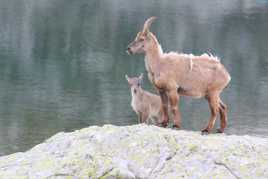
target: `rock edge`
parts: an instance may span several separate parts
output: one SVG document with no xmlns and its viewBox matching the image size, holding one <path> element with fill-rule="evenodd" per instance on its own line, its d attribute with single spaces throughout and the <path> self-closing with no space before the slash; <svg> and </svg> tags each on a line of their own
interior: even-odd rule
<svg viewBox="0 0 268 179">
<path fill-rule="evenodd" d="M 6 178 L 10 179 L 15 178 L 84 178 L 122 178 L 126 179 L 139 178 L 153 179 L 160 178 L 234 178 L 268 178 L 268 139 L 248 136 L 241 136 L 218 134 L 214 134 L 203 136 L 198 132 L 167 129 L 147 125 L 119 126 L 106 125 L 102 127 L 93 126 L 69 133 L 59 133 L 53 136 L 44 142 L 23 153 L 17 153 L 0 157 L 0 178 Z"/>
</svg>

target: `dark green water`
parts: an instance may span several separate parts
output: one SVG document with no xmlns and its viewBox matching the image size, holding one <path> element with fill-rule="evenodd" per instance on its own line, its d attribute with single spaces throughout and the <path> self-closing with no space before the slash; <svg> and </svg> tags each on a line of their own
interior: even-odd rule
<svg viewBox="0 0 268 179">
<path fill-rule="evenodd" d="M 106 124 L 125 125 L 137 123 L 136 116 L 130 106 L 130 94 L 124 75 L 128 74 L 132 76 L 145 72 L 143 56 L 128 56 L 125 52 L 125 47 L 133 39 L 147 17 L 154 15 L 159 17 L 152 28 L 162 45 L 164 51 L 174 51 L 197 54 L 209 52 L 220 57 L 222 62 L 230 72 L 232 79 L 230 86 L 223 92 L 223 99 L 229 106 L 229 125 L 226 132 L 232 134 L 243 134 L 268 136 L 268 3 L 264 0 L 211 0 L 207 1 L 193 0 L 152 0 L 144 1 L 120 0 L 0 0 L 0 155 L 26 150 L 54 134 L 60 131 L 70 131 L 91 125 L 101 125 Z M 185 97 L 181 102 L 181 107 L 183 118 L 183 128 L 189 130 L 199 130 L 205 126 L 209 116 L 208 106 L 206 100 L 197 100 Z M 143 85 L 145 89 L 152 90 L 151 85 L 146 79 Z"/>
</svg>

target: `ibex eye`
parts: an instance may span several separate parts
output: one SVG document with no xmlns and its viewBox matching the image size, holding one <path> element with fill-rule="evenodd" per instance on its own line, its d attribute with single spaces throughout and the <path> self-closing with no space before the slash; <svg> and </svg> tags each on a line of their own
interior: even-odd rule
<svg viewBox="0 0 268 179">
<path fill-rule="evenodd" d="M 135 95 L 137 91 L 136 90 L 135 88 L 134 91 Z"/>
</svg>

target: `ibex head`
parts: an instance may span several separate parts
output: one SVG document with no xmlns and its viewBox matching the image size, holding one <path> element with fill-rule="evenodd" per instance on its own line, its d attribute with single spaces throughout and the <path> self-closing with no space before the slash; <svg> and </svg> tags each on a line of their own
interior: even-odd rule
<svg viewBox="0 0 268 179">
<path fill-rule="evenodd" d="M 129 44 L 127 48 L 127 53 L 130 54 L 140 53 L 144 53 L 146 49 L 146 45 L 148 44 L 150 32 L 149 29 L 152 23 L 156 18 L 157 17 L 149 17 L 145 22 L 142 31 L 138 33 L 134 41 Z"/>
<path fill-rule="evenodd" d="M 138 77 L 133 77 L 131 78 L 127 76 L 129 75 L 125 75 L 126 80 L 127 80 L 131 90 L 131 93 L 135 95 L 136 93 L 140 91 L 141 87 L 141 83 L 143 78 L 143 74 L 139 74 L 141 75 Z"/>
</svg>

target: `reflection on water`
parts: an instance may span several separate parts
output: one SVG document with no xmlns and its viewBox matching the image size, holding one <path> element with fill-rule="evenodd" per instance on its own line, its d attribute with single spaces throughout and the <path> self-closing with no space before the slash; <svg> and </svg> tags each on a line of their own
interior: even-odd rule
<svg viewBox="0 0 268 179">
<path fill-rule="evenodd" d="M 165 51 L 169 50 L 197 54 L 208 52 L 218 55 L 231 74 L 232 80 L 230 85 L 223 95 L 223 99 L 229 106 L 229 125 L 226 132 L 235 134 L 268 135 L 268 102 L 268 38 L 267 34 L 268 26 L 268 4 L 264 1 L 240 0 L 212 1 L 204 3 L 197 0 L 174 1 L 150 0 L 142 3 L 129 0 L 106 0 L 94 1 L 82 0 L 78 1 L 66 0 L 19 0 L 7 1 L 0 1 L 0 155 L 26 150 L 35 144 L 60 131 L 70 131 L 91 125 L 115 124 L 120 125 L 134 124 L 138 121 L 130 106 L 130 93 L 124 78 L 124 74 L 135 75 L 145 71 L 143 56 L 126 56 L 125 49 L 126 45 L 133 39 L 147 17 L 154 15 L 159 17 L 152 27 L 152 31 L 156 34 Z M 195 100 L 185 97 L 181 102 L 184 129 L 198 130 L 205 126 L 209 115 L 208 106 L 206 100 Z M 147 79 L 143 85 L 145 89 L 153 90 Z"/>
</svg>

